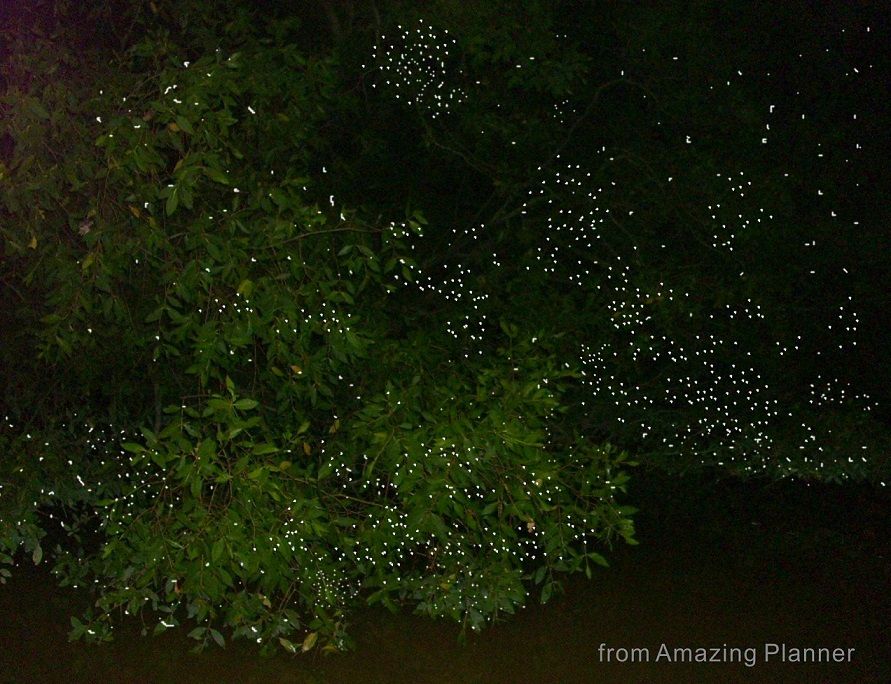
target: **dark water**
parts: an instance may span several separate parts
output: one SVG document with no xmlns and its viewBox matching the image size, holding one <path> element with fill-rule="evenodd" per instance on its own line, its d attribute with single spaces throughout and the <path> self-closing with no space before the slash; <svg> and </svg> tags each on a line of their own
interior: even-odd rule
<svg viewBox="0 0 891 684">
<path fill-rule="evenodd" d="M 22 566 L 0 591 L 0 682 L 188 682 L 326 683 L 331 682 L 443 683 L 704 682 L 891 682 L 891 553 L 888 497 L 864 490 L 777 485 L 766 489 L 724 484 L 703 497 L 696 484 L 650 477 L 639 478 L 634 497 L 643 510 L 638 523 L 641 546 L 619 548 L 610 555 L 611 567 L 597 571 L 590 582 L 583 577 L 567 581 L 567 593 L 545 606 L 533 605 L 459 647 L 455 625 L 381 610 L 363 610 L 353 627 L 358 649 L 346 654 L 260 657 L 254 645 L 240 641 L 192 655 L 185 628 L 142 639 L 136 620 L 122 625 L 113 644 L 97 646 L 66 642 L 70 611 L 84 604 L 83 594 L 55 588 L 46 569 Z M 755 647 L 757 661 L 751 668 L 743 662 L 702 663 L 654 662 L 661 643 L 673 647 Z M 764 662 L 765 642 L 795 647 L 855 648 L 851 662 L 812 664 Z M 605 663 L 598 654 L 601 642 L 612 648 L 649 648 L 650 663 Z"/>
</svg>

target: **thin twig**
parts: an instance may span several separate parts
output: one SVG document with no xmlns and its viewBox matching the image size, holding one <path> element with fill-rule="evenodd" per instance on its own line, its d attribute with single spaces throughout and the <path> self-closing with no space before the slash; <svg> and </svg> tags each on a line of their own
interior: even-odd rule
<svg viewBox="0 0 891 684">
<path fill-rule="evenodd" d="M 378 233 L 384 232 L 380 229 L 365 229 L 352 226 L 343 226 L 324 230 L 308 232 L 283 241 L 274 245 L 269 245 L 268 248 L 274 248 L 286 244 L 302 240 L 308 237 L 324 234 L 340 232 Z"/>
</svg>

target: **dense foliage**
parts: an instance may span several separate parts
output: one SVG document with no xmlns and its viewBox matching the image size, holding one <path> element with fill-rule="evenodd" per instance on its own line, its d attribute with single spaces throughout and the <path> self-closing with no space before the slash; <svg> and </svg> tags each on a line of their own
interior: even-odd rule
<svg viewBox="0 0 891 684">
<path fill-rule="evenodd" d="M 842 288 L 824 298 L 812 275 L 834 284 L 845 265 L 834 248 L 803 259 L 787 250 L 793 240 L 831 241 L 840 229 L 825 213 L 800 229 L 797 198 L 811 180 L 788 150 L 782 168 L 759 152 L 767 105 L 743 86 L 722 100 L 663 72 L 675 35 L 633 11 L 593 23 L 554 3 L 432 3 L 425 7 L 324 2 L 319 16 L 294 16 L 278 5 L 263 14 L 244 3 L 155 3 L 133 8 L 42 3 L 7 21 L 2 110 L 9 127 L 0 164 L 3 287 L 10 293 L 0 321 L 6 358 L 0 450 L 0 562 L 24 549 L 36 563 L 50 552 L 62 583 L 95 588 L 95 610 L 73 622 L 73 636 L 109 639 L 116 610 L 157 617 L 156 632 L 188 620 L 199 643 L 243 636 L 290 650 L 345 647 L 349 610 L 362 600 L 453 618 L 475 629 L 524 603 L 533 588 L 544 602 L 559 586 L 559 572 L 591 571 L 613 539 L 633 541 L 632 509 L 616 499 L 626 490 L 628 457 L 675 471 L 702 466 L 733 474 L 883 481 L 887 476 L 887 429 L 874 416 L 875 405 L 835 365 L 856 347 L 857 308 Z M 685 56 L 688 81 L 723 82 L 722 44 L 705 34 Z M 726 152 L 728 120 L 735 128 L 736 159 Z M 809 319 L 789 324 L 809 296 Z M 687 111 L 694 102 L 703 112 L 692 129 Z"/>
<path fill-rule="evenodd" d="M 561 411 L 561 394 L 579 373 L 556 359 L 546 331 L 533 338 L 507 321 L 494 356 L 457 367 L 449 363 L 449 343 L 429 331 L 399 330 L 388 302 L 394 271 L 410 279 L 410 235 L 420 235 L 424 218 L 418 213 L 387 223 L 365 221 L 359 212 L 311 201 L 313 137 L 332 103 L 331 63 L 302 56 L 288 39 L 289 21 L 255 29 L 244 16 L 226 29 L 237 35 L 238 52 L 218 50 L 185 61 L 164 35 L 137 44 L 121 59 L 119 79 L 72 103 L 67 88 L 47 86 L 38 97 L 10 98 L 22 163 L 10 168 L 4 206 L 20 215 L 33 206 L 35 221 L 22 223 L 7 241 L 27 281 L 45 299 L 29 326 L 41 364 L 59 369 L 58 386 L 77 389 L 52 398 L 80 414 L 55 421 L 49 415 L 7 417 L 4 543 L 13 553 L 21 541 L 40 560 L 43 529 L 34 516 L 47 509 L 73 540 L 98 524 L 101 549 L 58 548 L 56 569 L 67 583 L 98 582 L 97 611 L 73 633 L 106 639 L 115 608 L 137 613 L 146 605 L 163 614 L 157 630 L 194 617 L 194 638 L 224 641 L 218 627 L 294 650 L 291 633 L 304 632 L 304 650 L 322 634 L 335 648 L 343 645 L 346 610 L 359 596 L 391 606 L 405 598 L 430 615 L 449 615 L 474 627 L 525 602 L 529 584 L 541 584 L 543 600 L 554 590 L 555 573 L 604 562 L 596 543 L 633 534 L 627 513 L 612 496 L 623 487 L 622 454 L 578 436 L 547 445 L 547 426 Z M 55 163 L 57 141 L 71 140 L 67 163 Z M 35 421 L 34 427 L 13 433 L 21 419 Z M 50 216 L 41 208 L 52 201 L 63 205 Z"/>
</svg>

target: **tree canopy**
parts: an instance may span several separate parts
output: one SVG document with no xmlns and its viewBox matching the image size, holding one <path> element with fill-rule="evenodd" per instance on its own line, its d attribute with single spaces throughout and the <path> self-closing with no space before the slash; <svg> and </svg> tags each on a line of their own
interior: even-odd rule
<svg viewBox="0 0 891 684">
<path fill-rule="evenodd" d="M 857 53 L 838 32 L 804 32 L 794 3 L 773 9 L 776 21 L 757 50 L 742 40 L 762 16 L 702 2 L 652 9 L 553 2 L 327 2 L 301 13 L 284 4 L 158 2 L 144 4 L 36 2 L 6 18 L 1 109 L 8 127 L 0 153 L 4 375 L 0 473 L 0 562 L 23 550 L 37 563 L 50 552 L 62 583 L 95 587 L 96 610 L 72 622 L 74 636 L 109 639 L 115 609 L 162 614 L 156 632 L 188 619 L 200 644 L 241 636 L 290 650 L 346 647 L 349 610 L 361 600 L 453 618 L 474 630 L 523 604 L 532 590 L 546 602 L 563 572 L 592 571 L 614 539 L 633 542 L 633 508 L 624 500 L 629 468 L 705 469 L 727 476 L 887 482 L 889 434 L 873 357 L 881 302 L 872 285 L 887 266 L 880 215 L 859 213 L 881 184 L 870 143 L 882 104 L 869 98 L 882 66 L 827 58 L 817 50 L 827 43 L 853 61 Z M 850 13 L 844 26 L 864 40 L 866 17 Z"/>
</svg>

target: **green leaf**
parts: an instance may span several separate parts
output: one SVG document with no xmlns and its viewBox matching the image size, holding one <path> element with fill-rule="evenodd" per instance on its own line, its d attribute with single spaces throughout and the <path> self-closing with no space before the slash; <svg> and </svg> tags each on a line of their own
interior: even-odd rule
<svg viewBox="0 0 891 684">
<path fill-rule="evenodd" d="M 224 549 L 225 544 L 224 540 L 221 538 L 216 540 L 212 546 L 211 553 L 211 560 L 215 562 L 222 556 Z"/>
<path fill-rule="evenodd" d="M 207 404 L 209 411 L 204 415 L 210 416 L 214 410 L 215 411 L 229 412 L 230 408 L 230 403 L 226 400 L 218 397 L 214 397 L 208 400 Z"/>
<path fill-rule="evenodd" d="M 175 119 L 176 123 L 179 127 L 181 129 L 188 134 L 193 134 L 194 130 L 190 122 L 185 117 L 181 116 L 176 116 Z"/>
<path fill-rule="evenodd" d="M 237 409 L 246 411 L 254 408 L 258 406 L 258 402 L 256 400 L 245 398 L 236 401 L 234 405 Z"/>
<path fill-rule="evenodd" d="M 43 557 L 43 552 L 42 548 L 40 544 L 38 544 L 33 551 L 32 556 L 32 560 L 35 565 L 39 564 Z"/>
<path fill-rule="evenodd" d="M 154 445 L 158 439 L 157 435 L 151 430 L 144 426 L 139 429 L 150 446 Z"/>
<path fill-rule="evenodd" d="M 543 604 L 547 603 L 551 596 L 554 588 L 554 582 L 549 582 L 544 585 L 542 590 L 541 597 L 541 603 Z"/>
<path fill-rule="evenodd" d="M 279 637 L 279 642 L 288 652 L 292 653 L 296 653 L 297 649 L 295 644 L 289 640 L 283 637 Z"/>
<path fill-rule="evenodd" d="M 212 458 L 217 452 L 217 446 L 215 441 L 211 439 L 205 439 L 200 444 L 197 450 L 197 458 L 200 460 L 204 460 Z"/>
<path fill-rule="evenodd" d="M 317 476 L 317 480 L 322 480 L 332 473 L 334 468 L 333 464 L 330 461 L 323 464 L 319 470 Z"/>
<path fill-rule="evenodd" d="M 225 642 L 223 637 L 221 633 L 215 629 L 210 629 L 210 633 L 214 641 L 221 647 L 225 647 Z"/>
<path fill-rule="evenodd" d="M 604 567 L 609 567 L 609 564 L 605 557 L 600 554 L 593 552 L 589 552 L 587 555 L 588 558 L 595 563 Z"/>
<path fill-rule="evenodd" d="M 540 584 L 544 578 L 547 571 L 547 566 L 543 565 L 536 570 L 533 580 L 535 584 Z"/>
<path fill-rule="evenodd" d="M 211 167 L 204 167 L 204 172 L 207 177 L 215 182 L 225 185 L 231 185 L 231 182 L 224 172 L 219 169 Z"/>
<path fill-rule="evenodd" d="M 175 186 L 167 199 L 165 207 L 165 211 L 167 216 L 171 216 L 176 210 L 178 206 L 178 196 L 177 189 Z"/>
<path fill-rule="evenodd" d="M 249 279 L 245 279 L 238 285 L 237 292 L 247 298 L 249 297 L 253 291 L 254 287 L 254 283 Z"/>
<path fill-rule="evenodd" d="M 316 644 L 318 637 L 318 633 L 314 631 L 309 633 L 308 633 L 304 640 L 301 648 L 302 652 L 306 652 L 312 649 Z"/>
</svg>

